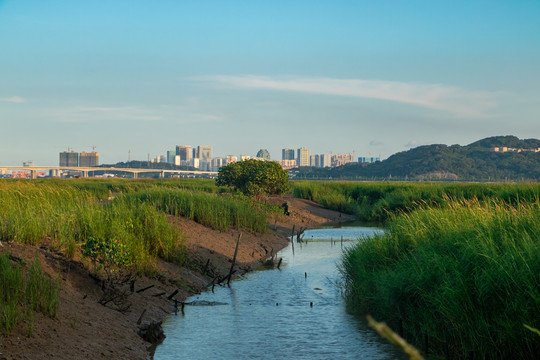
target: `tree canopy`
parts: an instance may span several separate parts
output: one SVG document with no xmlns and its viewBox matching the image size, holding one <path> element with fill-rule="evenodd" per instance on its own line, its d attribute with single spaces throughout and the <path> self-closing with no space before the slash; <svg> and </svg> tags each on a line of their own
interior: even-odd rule
<svg viewBox="0 0 540 360">
<path fill-rule="evenodd" d="M 253 159 L 228 164 L 220 169 L 216 181 L 217 186 L 230 186 L 235 188 L 247 196 L 251 196 L 259 198 L 264 195 L 277 195 L 282 194 L 289 189 L 288 178 L 288 173 L 278 163 L 270 161 L 264 161 Z"/>
</svg>

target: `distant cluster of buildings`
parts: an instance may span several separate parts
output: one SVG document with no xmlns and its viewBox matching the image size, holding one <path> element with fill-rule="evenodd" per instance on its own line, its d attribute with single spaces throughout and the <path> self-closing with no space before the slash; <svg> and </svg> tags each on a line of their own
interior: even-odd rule
<svg viewBox="0 0 540 360">
<path fill-rule="evenodd" d="M 291 148 L 286 148 L 282 149 L 282 160 L 278 161 L 284 169 L 289 169 L 299 167 L 315 167 L 319 168 L 334 167 L 340 166 L 354 162 L 354 154 L 319 154 L 311 155 L 309 149 L 303 147 L 296 150 L 296 158 L 295 155 L 295 150 Z M 358 163 L 372 163 L 380 161 L 380 157 L 358 157 Z"/>
<path fill-rule="evenodd" d="M 317 154 L 311 155 L 310 149 L 303 147 L 297 149 L 289 148 L 282 149 L 282 153 L 281 160 L 272 160 L 270 154 L 267 149 L 260 149 L 254 157 L 247 155 L 228 155 L 224 157 L 213 157 L 213 150 L 212 146 L 206 145 L 200 146 L 178 145 L 175 150 L 168 150 L 165 155 L 161 155 L 148 160 L 153 163 L 162 163 L 164 162 L 180 166 L 184 165 L 193 167 L 203 171 L 217 171 L 222 167 L 228 164 L 249 159 L 254 159 L 277 162 L 285 169 L 290 169 L 300 167 L 318 167 L 320 168 L 341 166 L 355 161 L 353 154 Z M 364 163 L 372 163 L 380 161 L 380 157 L 359 157 L 357 162 Z"/>
<path fill-rule="evenodd" d="M 523 152 L 540 152 L 540 148 L 532 149 L 511 148 L 507 147 L 493 147 L 491 150 L 494 152 L 499 152 L 503 153 L 508 152 L 518 152 L 516 153 Z"/>
<path fill-rule="evenodd" d="M 88 152 L 83 152 L 79 153 L 68 149 L 68 151 L 61 152 L 59 155 L 59 166 L 74 167 L 94 167 L 99 165 L 99 155 L 96 151 Z"/>
<path fill-rule="evenodd" d="M 213 157 L 213 150 L 212 146 L 206 145 L 195 146 L 185 145 L 177 145 L 175 150 L 170 150 L 166 152 L 166 155 L 161 155 L 148 160 L 152 163 L 169 163 L 178 166 L 189 166 L 204 171 L 218 171 L 221 167 L 234 162 L 246 160 L 253 158 L 257 159 L 270 161 L 270 153 L 265 149 L 261 149 L 255 157 L 248 155 L 228 155 L 224 157 Z"/>
</svg>

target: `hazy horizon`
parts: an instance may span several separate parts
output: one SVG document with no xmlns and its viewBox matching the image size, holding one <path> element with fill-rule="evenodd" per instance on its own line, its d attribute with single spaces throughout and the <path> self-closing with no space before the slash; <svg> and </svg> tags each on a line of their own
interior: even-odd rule
<svg viewBox="0 0 540 360">
<path fill-rule="evenodd" d="M 536 1 L 457 1 L 451 2 L 415 1 L 401 2 L 341 1 L 327 2 L 297 1 L 249 2 L 241 1 L 159 2 L 137 1 L 0 1 L 0 114 L 2 121 L 0 148 L 0 165 L 19 165 L 30 159 L 37 165 L 56 165 L 59 152 L 71 149 L 90 152 L 95 144 L 101 163 L 127 162 L 129 149 L 133 161 L 164 154 L 178 145 L 213 145 L 214 156 L 247 154 L 253 157 L 260 148 L 268 149 L 273 159 L 281 159 L 281 148 L 308 148 L 314 153 L 355 153 L 355 157 L 371 155 L 385 157 L 421 144 L 468 144 L 488 136 L 513 135 L 523 138 L 540 138 L 540 3 Z"/>
</svg>

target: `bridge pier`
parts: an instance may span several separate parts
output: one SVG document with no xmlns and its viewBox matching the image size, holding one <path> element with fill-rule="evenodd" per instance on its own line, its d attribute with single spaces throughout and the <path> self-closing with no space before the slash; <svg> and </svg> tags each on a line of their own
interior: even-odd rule
<svg viewBox="0 0 540 360">
<path fill-rule="evenodd" d="M 162 170 L 159 174 L 159 178 L 164 178 L 164 176 L 165 172 L 163 171 Z"/>
<path fill-rule="evenodd" d="M 37 170 L 31 170 L 31 179 L 37 179 Z"/>
<path fill-rule="evenodd" d="M 87 178 L 89 174 L 89 171 L 82 171 L 82 176 L 83 178 Z"/>
<path fill-rule="evenodd" d="M 138 177 L 138 173 L 137 172 L 133 172 L 133 179 L 137 179 Z"/>
</svg>

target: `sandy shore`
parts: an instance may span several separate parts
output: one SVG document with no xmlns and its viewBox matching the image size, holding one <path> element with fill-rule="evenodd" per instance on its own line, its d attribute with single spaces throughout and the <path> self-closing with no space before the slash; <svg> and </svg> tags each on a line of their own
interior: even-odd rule
<svg viewBox="0 0 540 360">
<path fill-rule="evenodd" d="M 33 336 L 25 336 L 25 325 L 20 323 L 9 336 L 0 338 L 0 359 L 151 359 L 151 344 L 143 340 L 137 333 L 139 318 L 142 325 L 161 320 L 174 311 L 174 299 L 181 302 L 187 297 L 203 290 L 216 278 L 224 278 L 228 273 L 240 231 L 236 230 L 225 232 L 216 231 L 180 217 L 170 216 L 169 220 L 183 230 L 190 253 L 189 261 L 182 267 L 163 261 L 158 262 L 155 277 L 137 276 L 133 288 L 126 300 L 130 305 L 128 312 L 116 311 L 113 301 L 105 306 L 98 303 L 103 294 L 100 285 L 91 275 L 80 259 L 67 260 L 60 254 L 51 253 L 42 248 L 5 242 L 0 247 L 0 252 L 8 252 L 15 258 L 28 262 L 33 260 L 37 253 L 44 270 L 52 276 L 61 278 L 60 306 L 56 318 L 52 319 L 39 313 L 35 314 Z M 331 222 L 353 221 L 351 216 L 329 210 L 311 202 L 289 197 L 269 200 L 277 204 L 288 201 L 290 215 L 271 220 L 269 233 L 258 235 L 242 232 L 235 269 L 238 275 L 259 267 L 264 260 L 286 246 L 293 226 L 297 229 L 314 227 Z M 178 290 L 173 298 L 167 298 Z"/>
</svg>

